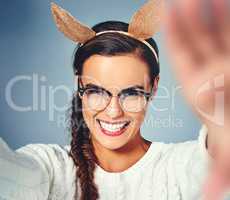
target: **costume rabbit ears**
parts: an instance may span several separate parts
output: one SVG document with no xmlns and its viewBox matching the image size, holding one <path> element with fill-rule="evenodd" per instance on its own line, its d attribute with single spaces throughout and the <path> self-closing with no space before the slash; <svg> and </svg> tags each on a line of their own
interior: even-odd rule
<svg viewBox="0 0 230 200">
<path fill-rule="evenodd" d="M 134 14 L 130 21 L 128 30 L 128 34 L 140 40 L 144 40 L 153 37 L 160 28 L 161 23 L 161 19 L 164 9 L 164 0 L 149 0 Z M 64 35 L 70 39 L 75 42 L 84 44 L 87 41 L 91 39 L 96 36 L 96 32 L 89 27 L 83 24 L 72 16 L 71 14 L 54 3 L 51 3 L 51 10 L 56 24 L 59 30 L 64 33 Z"/>
</svg>

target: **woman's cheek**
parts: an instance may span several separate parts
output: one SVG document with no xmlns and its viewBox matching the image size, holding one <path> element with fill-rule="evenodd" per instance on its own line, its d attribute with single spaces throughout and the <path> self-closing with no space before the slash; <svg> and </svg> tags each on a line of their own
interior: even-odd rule
<svg viewBox="0 0 230 200">
<path fill-rule="evenodd" d="M 86 103 L 82 102 L 82 111 L 83 117 L 86 122 L 88 126 L 88 127 L 92 127 L 94 124 L 95 119 L 94 116 L 96 116 L 97 112 L 95 112 L 89 109 L 90 108 L 86 105 L 84 104 Z"/>
<path fill-rule="evenodd" d="M 140 127 L 142 123 L 144 118 L 143 113 L 136 113 L 132 115 L 130 115 L 130 117 L 132 121 L 130 128 L 131 129 L 135 130 L 139 130 Z"/>
</svg>

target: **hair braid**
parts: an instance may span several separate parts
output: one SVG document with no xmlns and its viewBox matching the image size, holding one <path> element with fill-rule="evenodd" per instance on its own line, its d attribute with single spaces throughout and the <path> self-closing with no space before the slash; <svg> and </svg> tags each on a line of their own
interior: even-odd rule
<svg viewBox="0 0 230 200">
<path fill-rule="evenodd" d="M 73 159 L 74 162 L 77 167 L 76 176 L 77 177 L 76 182 L 76 187 L 79 178 L 81 190 L 81 200 L 95 200 L 99 198 L 98 190 L 96 185 L 94 182 L 94 173 L 95 167 L 96 157 L 94 153 L 93 146 L 89 137 L 89 130 L 84 120 L 82 113 L 82 101 L 78 95 L 74 95 L 72 101 L 71 124 L 72 139 L 71 144 L 71 151 L 70 155 Z M 79 193 L 75 195 L 75 199 L 79 198 Z"/>
</svg>

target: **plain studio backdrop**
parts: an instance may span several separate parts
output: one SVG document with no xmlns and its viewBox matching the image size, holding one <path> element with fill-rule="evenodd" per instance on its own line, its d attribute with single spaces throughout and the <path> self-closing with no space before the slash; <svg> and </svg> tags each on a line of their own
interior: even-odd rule
<svg viewBox="0 0 230 200">
<path fill-rule="evenodd" d="M 50 1 L 46 0 L 9 0 L 0 2 L 0 52 L 1 70 L 0 77 L 1 81 L 0 88 L 0 107 L 1 111 L 0 126 L 0 136 L 14 149 L 29 143 L 57 143 L 63 145 L 69 144 L 71 138 L 66 126 L 65 119 L 68 115 L 66 111 L 70 105 L 71 96 L 75 88 L 72 69 L 73 52 L 76 44 L 66 38 L 57 30 L 50 12 Z M 142 128 L 142 133 L 144 137 L 152 141 L 175 142 L 180 142 L 197 138 L 200 127 L 200 123 L 185 101 L 181 93 L 181 86 L 175 79 L 167 53 L 164 44 L 164 33 L 162 31 L 154 37 L 159 47 L 160 52 L 161 78 L 158 92 L 156 97 L 153 101 L 150 106 Z M 70 12 L 81 21 L 91 27 L 96 23 L 108 20 L 120 20 L 128 23 L 133 14 L 146 1 L 142 0 L 97 0 L 93 1 L 89 0 L 57 0 L 54 2 Z"/>
</svg>

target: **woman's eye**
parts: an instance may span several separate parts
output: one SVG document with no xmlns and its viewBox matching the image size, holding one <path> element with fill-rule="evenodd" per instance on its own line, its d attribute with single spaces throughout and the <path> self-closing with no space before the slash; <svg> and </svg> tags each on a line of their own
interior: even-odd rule
<svg viewBox="0 0 230 200">
<path fill-rule="evenodd" d="M 91 89 L 87 89 L 89 90 L 86 90 L 86 92 L 88 95 L 92 94 L 96 94 L 101 95 L 99 94 L 103 95 L 105 93 L 101 90 Z"/>
<path fill-rule="evenodd" d="M 124 96 L 140 96 L 144 94 L 140 91 L 136 91 L 134 90 L 132 91 L 131 91 L 124 93 Z"/>
</svg>

